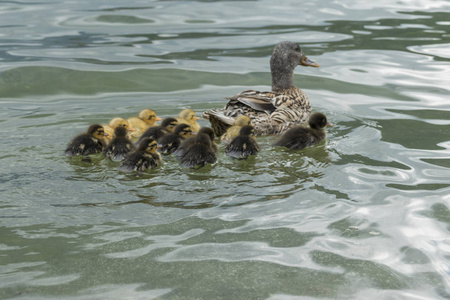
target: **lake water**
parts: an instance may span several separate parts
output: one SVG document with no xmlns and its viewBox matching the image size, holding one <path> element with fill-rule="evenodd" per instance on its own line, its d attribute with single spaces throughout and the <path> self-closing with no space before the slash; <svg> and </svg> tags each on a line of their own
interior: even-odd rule
<svg viewBox="0 0 450 300">
<path fill-rule="evenodd" d="M 325 1 L 163 1 L 19 0 L 0 3 L 0 170 L 0 299 L 427 299 L 450 299 L 450 2 L 442 0 L 366 1 L 347 0 Z M 131 117 L 144 108 L 154 109 L 160 117 L 175 116 L 184 108 L 193 108 L 199 115 L 207 109 L 224 106 L 225 98 L 247 89 L 270 90 L 269 59 L 274 45 L 283 40 L 297 41 L 309 58 L 320 64 L 320 68 L 296 68 L 295 84 L 308 94 L 314 111 L 324 112 L 335 126 L 329 129 L 326 143 L 301 151 L 289 151 L 271 146 L 274 137 L 258 137 L 262 152 L 247 161 L 232 161 L 220 150 L 217 163 L 198 170 L 182 169 L 174 158 L 166 158 L 161 168 L 140 175 L 118 172 L 117 165 L 97 155 L 90 164 L 62 155 L 69 140 L 92 123 L 106 123 L 114 117 Z"/>
</svg>

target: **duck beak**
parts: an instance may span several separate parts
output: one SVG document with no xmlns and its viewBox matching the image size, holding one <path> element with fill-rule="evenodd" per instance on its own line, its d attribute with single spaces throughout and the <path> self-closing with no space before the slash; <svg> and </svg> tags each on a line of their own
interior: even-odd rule
<svg viewBox="0 0 450 300">
<path fill-rule="evenodd" d="M 127 129 L 128 131 L 133 132 L 137 130 L 135 129 L 130 127 L 130 128 Z"/>
<path fill-rule="evenodd" d="M 196 120 L 199 120 L 201 118 L 197 117 L 196 116 Z"/>
<path fill-rule="evenodd" d="M 105 136 L 109 136 L 109 134 L 105 132 L 104 135 Z"/>
<path fill-rule="evenodd" d="M 329 127 L 333 127 L 334 125 L 330 123 L 329 123 L 325 126 Z"/>
<path fill-rule="evenodd" d="M 304 66 L 319 67 L 319 64 L 316 63 L 307 58 L 305 54 L 303 54 L 302 59 L 300 63 L 300 65 Z"/>
<path fill-rule="evenodd" d="M 162 119 L 160 117 L 156 117 L 156 121 L 161 121 Z"/>
</svg>

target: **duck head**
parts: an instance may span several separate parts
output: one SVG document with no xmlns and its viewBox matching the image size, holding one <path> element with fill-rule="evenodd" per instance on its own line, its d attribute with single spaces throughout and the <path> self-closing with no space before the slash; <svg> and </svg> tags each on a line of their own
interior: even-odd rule
<svg viewBox="0 0 450 300">
<path fill-rule="evenodd" d="M 114 136 L 117 137 L 126 137 L 127 133 L 127 128 L 120 126 L 122 127 L 119 127 L 115 128 L 114 132 Z"/>
<path fill-rule="evenodd" d="M 176 126 L 174 130 L 174 133 L 178 135 L 183 139 L 185 139 L 192 136 L 193 134 L 193 133 L 190 126 L 187 124 L 180 124 Z"/>
<path fill-rule="evenodd" d="M 94 125 L 90 125 L 87 131 L 87 135 L 88 134 L 94 138 L 99 140 L 103 140 L 105 136 L 109 135 L 106 133 L 105 132 L 103 126 L 98 124 L 92 124 Z"/>
<path fill-rule="evenodd" d="M 175 128 L 178 125 L 178 121 L 174 118 L 170 117 L 164 118 L 161 124 L 161 127 L 168 132 L 169 132 L 173 133 Z"/>
<path fill-rule="evenodd" d="M 126 128 L 127 131 L 135 131 L 135 129 L 130 127 L 128 121 L 122 118 L 115 118 L 110 121 L 109 126 L 113 128 L 122 127 Z"/>
<path fill-rule="evenodd" d="M 255 134 L 255 132 L 254 127 L 249 125 L 244 125 L 240 130 L 239 135 L 244 136 L 249 136 L 253 137 Z"/>
<path fill-rule="evenodd" d="M 155 124 L 156 121 L 161 121 L 161 118 L 157 117 L 156 113 L 152 110 L 148 109 L 143 109 L 139 114 L 139 118 L 145 122 L 146 124 L 151 125 L 151 126 Z"/>
<path fill-rule="evenodd" d="M 189 123 L 194 123 L 199 119 L 194 111 L 195 110 L 189 109 L 185 109 L 181 111 L 179 115 L 180 118 L 187 121 Z"/>
<path fill-rule="evenodd" d="M 322 113 L 318 113 L 318 112 L 312 114 L 309 119 L 308 122 L 311 128 L 316 129 L 322 129 L 328 126 L 333 126 L 333 125 L 328 123 L 326 116 Z"/>
<path fill-rule="evenodd" d="M 251 120 L 248 116 L 242 115 L 238 117 L 237 117 L 235 121 L 234 125 L 241 126 L 251 125 Z"/>
</svg>

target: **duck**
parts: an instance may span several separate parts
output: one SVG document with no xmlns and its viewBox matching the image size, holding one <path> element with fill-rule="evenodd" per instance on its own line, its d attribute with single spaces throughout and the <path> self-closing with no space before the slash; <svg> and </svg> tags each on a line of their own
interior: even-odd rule
<svg viewBox="0 0 450 300">
<path fill-rule="evenodd" d="M 201 115 L 204 119 L 209 120 L 214 131 L 217 136 L 221 136 L 239 115 L 246 115 L 250 117 L 255 130 L 255 136 L 268 135 L 281 135 L 292 126 L 305 123 L 311 113 L 311 107 L 310 102 L 306 94 L 299 88 L 294 86 L 293 82 L 294 74 L 294 69 L 299 65 L 304 66 L 319 67 L 319 65 L 307 58 L 305 54 L 297 43 L 289 41 L 285 41 L 275 45 L 270 61 L 270 65 L 272 80 L 272 90 L 269 92 L 263 92 L 252 90 L 246 90 L 230 98 L 224 108 L 207 110 Z"/>
<path fill-rule="evenodd" d="M 253 126 L 245 125 L 240 130 L 239 135 L 232 140 L 230 144 L 226 147 L 225 151 L 227 155 L 233 158 L 241 160 L 246 159 L 251 155 L 256 155 L 259 151 L 259 146 L 255 138 L 254 131 L 255 133 Z"/>
<path fill-rule="evenodd" d="M 186 139 L 182 141 L 180 145 L 177 150 L 172 153 L 180 160 L 181 160 L 181 158 L 186 152 L 196 141 L 196 136 L 197 136 L 201 134 L 205 134 L 208 136 L 211 141 L 211 147 L 214 153 L 218 153 L 218 147 L 216 143 L 214 143 L 215 135 L 213 130 L 209 127 L 202 127 L 196 135 Z"/>
<path fill-rule="evenodd" d="M 157 152 L 157 141 L 151 138 L 144 138 L 141 142 L 137 148 L 132 152 L 126 155 L 119 168 L 120 170 L 125 171 L 144 171 L 148 169 L 153 169 L 158 167 L 161 165 L 162 159 L 161 155 Z"/>
<path fill-rule="evenodd" d="M 136 143 L 137 144 L 138 144 L 144 139 L 149 137 L 154 139 L 157 140 L 167 133 L 173 133 L 174 130 L 178 123 L 177 119 L 172 117 L 167 117 L 162 120 L 161 125 L 148 128 L 140 137 Z"/>
<path fill-rule="evenodd" d="M 181 141 L 186 139 L 192 136 L 192 132 L 191 127 L 187 124 L 178 124 L 175 128 L 173 133 L 166 134 L 157 140 L 159 148 L 158 151 L 162 154 L 166 155 L 171 154 L 179 148 Z"/>
<path fill-rule="evenodd" d="M 301 149 L 318 144 L 326 138 L 326 134 L 325 127 L 329 126 L 333 126 L 333 124 L 329 124 L 325 115 L 318 112 L 311 115 L 308 121 L 309 127 L 297 126 L 293 127 L 287 131 L 280 137 L 278 141 L 273 144 L 275 146 L 281 146 L 289 148 L 293 150 L 297 150 Z"/>
<path fill-rule="evenodd" d="M 200 129 L 201 127 L 199 123 L 197 122 L 200 118 L 196 116 L 196 114 L 194 110 L 190 109 L 185 109 L 180 112 L 180 113 L 177 119 L 179 124 L 183 123 L 186 124 L 190 125 L 191 129 L 194 133 L 197 133 Z"/>
<path fill-rule="evenodd" d="M 99 124 L 93 124 L 88 127 L 86 132 L 78 135 L 71 140 L 66 148 L 65 153 L 68 156 L 75 156 L 80 155 L 86 157 L 91 154 L 101 153 L 106 146 L 106 142 L 104 140 L 107 135 L 104 130 L 103 126 Z"/>
<path fill-rule="evenodd" d="M 241 115 L 235 119 L 234 125 L 230 126 L 226 131 L 220 138 L 223 145 L 226 146 L 231 143 L 232 140 L 238 136 L 240 131 L 243 126 L 251 126 L 251 120 L 248 116 L 244 115 Z"/>
<path fill-rule="evenodd" d="M 118 127 L 123 127 L 127 129 L 127 131 L 132 132 L 136 130 L 130 126 L 127 120 L 126 120 L 122 118 L 119 117 L 111 119 L 108 125 L 103 125 L 105 132 L 107 135 L 105 139 L 107 143 L 110 143 L 112 139 L 114 134 L 114 130 Z"/>
<path fill-rule="evenodd" d="M 129 125 L 133 128 L 137 130 L 131 133 L 131 137 L 138 138 L 150 127 L 158 126 L 157 125 L 156 121 L 161 121 L 162 119 L 156 115 L 155 111 L 148 109 L 142 109 L 137 117 L 131 117 L 127 119 Z"/>
<path fill-rule="evenodd" d="M 217 159 L 215 150 L 212 145 L 213 143 L 210 136 L 205 133 L 200 133 L 193 137 L 192 142 L 183 154 L 180 159 L 180 163 L 182 167 L 193 168 L 200 168 L 210 163 L 215 163 Z"/>
<path fill-rule="evenodd" d="M 117 127 L 114 132 L 114 137 L 108 146 L 103 151 L 104 155 L 111 160 L 123 160 L 124 156 L 135 149 L 135 146 L 127 136 L 128 130 L 124 127 Z"/>
</svg>

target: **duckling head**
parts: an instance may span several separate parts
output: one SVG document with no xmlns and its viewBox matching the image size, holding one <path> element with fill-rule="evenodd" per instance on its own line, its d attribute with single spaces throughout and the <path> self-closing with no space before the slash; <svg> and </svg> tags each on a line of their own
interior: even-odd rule
<svg viewBox="0 0 450 300">
<path fill-rule="evenodd" d="M 105 136 L 109 135 L 106 133 L 105 132 L 103 126 L 98 124 L 92 124 L 94 125 L 90 125 L 87 131 L 87 134 L 98 140 L 103 140 Z"/>
<path fill-rule="evenodd" d="M 299 45 L 296 43 L 288 41 L 284 41 L 276 45 L 273 51 L 270 61 L 270 66 L 272 74 L 272 87 L 273 91 L 286 89 L 290 88 L 293 84 L 293 72 L 296 66 L 300 65 L 305 66 L 319 67 L 318 64 L 308 59 L 301 49 Z"/>
<path fill-rule="evenodd" d="M 235 121 L 234 125 L 241 126 L 252 125 L 251 123 L 251 119 L 248 116 L 242 115 L 238 117 L 237 117 Z"/>
<path fill-rule="evenodd" d="M 180 124 L 176 126 L 174 130 L 174 133 L 178 135 L 183 139 L 185 139 L 191 136 L 192 136 L 192 132 L 191 127 L 187 124 Z"/>
<path fill-rule="evenodd" d="M 113 128 L 122 127 L 126 128 L 127 131 L 135 131 L 135 129 L 131 128 L 127 120 L 126 120 L 122 118 L 115 118 L 110 121 L 109 126 Z"/>
<path fill-rule="evenodd" d="M 211 139 L 209 140 L 214 141 L 215 137 L 214 131 L 211 128 L 207 127 L 202 127 L 199 131 L 197 135 L 204 134 L 206 135 Z"/>
<path fill-rule="evenodd" d="M 154 125 L 156 121 L 161 121 L 161 118 L 157 117 L 156 113 L 152 110 L 148 109 L 143 109 L 139 114 L 139 118 L 143 120 L 146 124 L 150 125 Z"/>
<path fill-rule="evenodd" d="M 169 117 L 167 117 L 162 121 L 161 126 L 164 129 L 168 132 L 173 132 L 175 128 L 178 124 L 178 122 L 175 118 Z"/>
<path fill-rule="evenodd" d="M 127 129 L 124 127 L 120 126 L 120 127 L 115 128 L 114 132 L 114 136 L 117 137 L 126 137 L 127 133 Z"/>
<path fill-rule="evenodd" d="M 316 129 L 322 129 L 326 127 L 327 126 L 333 126 L 333 125 L 328 123 L 326 116 L 322 113 L 318 113 L 318 112 L 312 114 L 309 119 L 308 122 L 311 128 Z"/>
<path fill-rule="evenodd" d="M 255 132 L 254 127 L 249 125 L 244 125 L 240 130 L 239 135 L 244 136 L 249 136 L 253 137 L 255 134 Z"/>
<path fill-rule="evenodd" d="M 195 111 L 191 109 L 185 109 L 180 112 L 179 117 L 189 123 L 195 123 L 198 119 L 199 121 L 199 117 L 197 117 Z"/>
<path fill-rule="evenodd" d="M 156 152 L 157 148 L 157 141 L 151 138 L 144 138 L 139 144 L 137 150 L 138 151 L 143 151 L 147 153 L 152 153 Z"/>
</svg>

